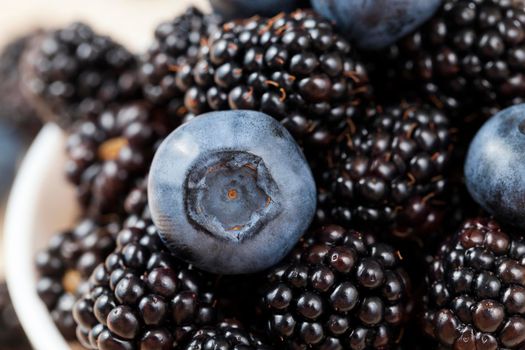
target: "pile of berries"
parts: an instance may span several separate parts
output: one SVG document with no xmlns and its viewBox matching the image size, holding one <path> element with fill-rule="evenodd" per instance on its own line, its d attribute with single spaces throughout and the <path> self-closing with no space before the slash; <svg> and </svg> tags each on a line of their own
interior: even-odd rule
<svg viewBox="0 0 525 350">
<path fill-rule="evenodd" d="M 506 0 L 466 0 L 390 1 L 336 0 L 286 1 L 212 0 L 213 15 L 194 8 L 157 26 L 150 50 L 135 55 L 118 43 L 80 22 L 59 30 L 37 33 L 19 59 L 21 95 L 43 119 L 56 121 L 68 135 L 65 172 L 83 209 L 76 228 L 57 234 L 35 260 L 40 273 L 39 294 L 65 338 L 91 350 L 127 349 L 242 350 L 493 349 L 525 349 L 525 105 L 518 104 L 525 100 L 525 3 Z"/>
</svg>

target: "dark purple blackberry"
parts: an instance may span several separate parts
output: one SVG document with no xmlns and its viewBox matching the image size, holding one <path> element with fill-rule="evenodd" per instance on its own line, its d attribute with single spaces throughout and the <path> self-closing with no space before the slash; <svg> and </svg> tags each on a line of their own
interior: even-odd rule
<svg viewBox="0 0 525 350">
<path fill-rule="evenodd" d="M 276 341 L 291 349 L 390 349 L 401 340 L 405 323 L 410 313 L 410 288 L 407 275 L 400 263 L 401 257 L 395 249 L 388 245 L 376 242 L 372 236 L 353 231 L 348 231 L 338 226 L 327 226 L 309 236 L 288 259 L 269 273 L 267 290 L 264 296 L 269 328 Z"/>
<path fill-rule="evenodd" d="M 67 340 L 74 340 L 76 325 L 72 316 L 73 306 L 79 295 L 83 293 L 86 283 L 96 266 L 103 261 L 110 252 L 114 250 L 116 237 L 120 225 L 115 222 L 105 225 L 98 225 L 91 220 L 85 219 L 77 225 L 75 229 L 58 234 L 51 239 L 47 248 L 37 254 L 35 261 L 39 276 L 37 291 L 40 297 L 49 310 L 54 321 L 60 331 Z"/>
<path fill-rule="evenodd" d="M 147 190 L 148 182 L 148 177 L 146 177 L 139 182 L 137 186 L 130 191 L 126 198 L 124 202 L 124 209 L 127 215 L 131 215 L 142 216 L 144 212 L 148 210 L 148 194 Z"/>
<path fill-rule="evenodd" d="M 218 29 L 221 20 L 215 15 L 205 15 L 198 9 L 190 6 L 185 13 L 171 20 L 160 24 L 156 29 L 154 42 L 143 59 L 140 72 L 143 83 L 143 91 L 146 98 L 156 105 L 167 106 L 169 114 L 173 116 L 184 117 L 187 112 L 183 103 L 185 91 L 178 88 L 175 83 L 176 72 L 186 63 L 194 63 L 197 59 L 200 46 L 205 45 L 210 34 Z"/>
<path fill-rule="evenodd" d="M 170 132 L 176 127 L 177 120 L 170 120 L 162 110 L 154 109 L 148 102 L 134 102 L 107 110 L 94 119 L 80 122 L 72 131 L 67 144 L 68 161 L 66 165 L 66 172 L 68 180 L 77 186 L 77 194 L 80 202 L 89 214 L 97 217 L 102 215 L 114 213 L 121 214 L 124 210 L 124 202 L 127 195 L 147 174 L 157 144 Z"/>
<path fill-rule="evenodd" d="M 453 147 L 453 132 L 444 114 L 428 106 L 402 104 L 397 107 L 390 107 L 383 110 L 378 108 L 377 114 L 362 123 L 351 124 L 338 147 L 334 148 L 328 156 L 328 164 L 320 182 L 326 184 L 325 191 L 320 190 L 319 215 L 346 224 L 352 223 L 369 229 L 373 227 L 398 237 L 404 237 L 431 232 L 439 228 L 447 208 L 444 196 L 447 192 L 449 164 Z"/>
<path fill-rule="evenodd" d="M 299 141 L 316 144 L 327 144 L 334 140 L 347 125 L 347 120 L 354 118 L 363 99 L 368 97 L 370 90 L 366 71 L 362 63 L 356 58 L 355 51 L 351 44 L 337 34 L 331 23 L 322 19 L 310 11 L 297 11 L 289 15 L 284 13 L 270 19 L 258 17 L 227 23 L 210 37 L 208 44 L 201 47 L 201 55 L 195 64 L 183 64 L 177 71 L 176 84 L 185 94 L 185 106 L 190 113 L 189 118 L 212 110 L 245 109 L 262 111 L 281 121 Z"/>
<path fill-rule="evenodd" d="M 19 322 L 11 301 L 6 283 L 2 281 L 0 284 L 0 350 L 30 350 L 31 347 Z"/>
<path fill-rule="evenodd" d="M 389 67 L 390 77 L 383 69 L 379 69 L 376 84 L 381 87 L 381 82 L 390 80 L 395 82 L 408 81 L 416 91 L 424 91 L 430 101 L 454 111 L 458 122 L 468 121 L 476 116 L 488 117 L 502 108 L 525 101 L 525 56 L 523 48 L 525 44 L 525 6 L 521 0 L 445 0 L 440 9 L 429 22 L 391 48 L 388 55 L 381 53 L 376 57 L 380 67 Z M 389 56 L 390 63 L 386 64 L 385 58 Z"/>
<path fill-rule="evenodd" d="M 98 266 L 92 274 L 89 291 L 75 305 L 73 315 L 78 324 L 77 337 L 83 346 L 89 349 L 142 349 L 169 349 L 178 348 L 200 327 L 215 324 L 217 316 L 215 308 L 215 298 L 211 287 L 213 280 L 210 276 L 193 269 L 188 265 L 176 259 L 166 251 L 153 224 L 149 220 L 134 219 L 118 234 L 116 250 L 107 256 L 105 263 Z"/>
<path fill-rule="evenodd" d="M 30 139 L 35 135 L 40 128 L 41 123 L 35 111 L 28 103 L 21 90 L 21 62 L 24 54 L 31 41 L 39 32 L 35 32 L 24 36 L 17 38 L 6 45 L 0 54 L 0 120 L 6 121 L 12 124 L 24 136 Z"/>
<path fill-rule="evenodd" d="M 200 329 L 194 333 L 190 341 L 180 349 L 187 350 L 205 350 L 209 349 L 232 350 L 271 350 L 272 348 L 257 337 L 251 333 L 243 329 L 239 323 L 230 321 L 226 321 L 214 327 L 207 327 Z"/>
<path fill-rule="evenodd" d="M 432 262 L 428 276 L 428 290 L 426 296 L 426 310 L 424 314 L 424 331 L 445 349 L 522 349 L 525 345 L 525 239 L 503 231 L 497 222 L 490 219 L 473 219 L 465 222 L 461 230 L 444 244 Z"/>
<path fill-rule="evenodd" d="M 108 37 L 95 33 L 92 28 L 82 23 L 73 23 L 67 27 L 46 33 L 38 40 L 34 44 L 27 56 L 25 64 L 24 86 L 31 100 L 40 111 L 42 116 L 58 121 L 62 126 L 68 126 L 77 120 L 97 115 L 103 110 L 116 101 L 120 102 L 140 97 L 140 85 L 138 81 L 137 60 L 129 51 Z"/>
</svg>

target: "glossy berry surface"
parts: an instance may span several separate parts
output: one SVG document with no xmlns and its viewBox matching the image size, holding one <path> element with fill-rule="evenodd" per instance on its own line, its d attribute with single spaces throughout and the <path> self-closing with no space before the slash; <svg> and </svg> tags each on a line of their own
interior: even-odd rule
<svg viewBox="0 0 525 350">
<path fill-rule="evenodd" d="M 196 331 L 191 340 L 181 349 L 186 350 L 216 350 L 269 350 L 274 349 L 269 346 L 264 344 L 262 341 L 252 334 L 241 327 L 238 323 L 231 321 L 221 322 L 218 326 L 212 327 L 206 327 Z"/>
<path fill-rule="evenodd" d="M 406 273 L 402 267 L 399 254 L 393 247 L 376 241 L 371 236 L 337 226 L 327 226 L 307 236 L 284 262 L 270 271 L 268 275 L 268 285 L 263 298 L 269 330 L 275 341 L 281 344 L 280 348 L 299 349 L 382 349 L 391 348 L 401 340 L 404 324 L 410 314 L 410 284 Z"/>
<path fill-rule="evenodd" d="M 120 229 L 120 223 L 115 221 L 102 225 L 88 219 L 84 219 L 76 225 L 74 229 L 55 234 L 50 241 L 45 249 L 37 253 L 34 261 L 39 275 L 37 285 L 37 291 L 39 296 L 48 309 L 56 326 L 66 340 L 71 341 L 76 339 L 75 333 L 76 325 L 72 315 L 73 305 L 85 290 L 89 277 L 97 265 L 105 260 L 106 256 L 112 252 L 116 244 L 116 236 Z"/>
<path fill-rule="evenodd" d="M 161 140 L 177 126 L 177 121 L 167 116 L 164 110 L 155 109 L 150 103 L 141 100 L 105 110 L 90 120 L 83 120 L 71 128 L 66 147 L 67 160 L 65 167 L 67 179 L 76 186 L 78 200 L 90 216 L 97 218 L 111 214 L 122 214 L 126 195 L 146 177 L 155 150 Z"/>
<path fill-rule="evenodd" d="M 522 1 L 498 0 L 443 0 L 438 12 L 423 26 L 408 35 L 388 49 L 388 53 L 381 53 L 378 57 L 379 66 L 390 68 L 390 73 L 382 71 L 378 76 L 381 82 L 393 81 L 397 87 L 408 82 L 409 87 L 416 90 L 418 95 L 426 98 L 437 106 L 444 106 L 454 113 L 454 117 L 459 123 L 468 122 L 477 117 L 483 119 L 506 107 L 523 102 L 525 97 L 525 79 L 523 73 L 525 57 L 522 53 L 525 40 L 525 9 Z"/>
<path fill-rule="evenodd" d="M 190 7 L 181 15 L 160 24 L 155 28 L 154 41 L 141 61 L 140 74 L 145 98 L 156 105 L 165 107 L 170 115 L 181 118 L 185 115 L 186 111 L 184 107 L 184 90 L 179 88 L 176 84 L 175 78 L 179 67 L 186 63 L 193 63 L 197 60 L 200 46 L 207 41 L 209 36 L 218 29 L 221 22 L 220 17 L 215 15 L 206 15 L 196 8 Z"/>
<path fill-rule="evenodd" d="M 32 45 L 27 55 L 24 65 L 24 87 L 30 100 L 39 111 L 39 115 L 45 119 L 50 119 L 59 123 L 64 127 L 68 127 L 77 120 L 87 118 L 100 113 L 106 108 L 119 101 L 125 101 L 137 98 L 140 91 L 137 74 L 137 59 L 128 50 L 108 37 L 97 33 L 89 26 L 83 23 L 74 23 L 63 28 L 42 34 Z"/>
<path fill-rule="evenodd" d="M 431 263 L 428 278 L 428 288 L 426 296 L 426 310 L 424 314 L 424 331 L 447 349 L 522 349 L 525 344 L 525 240 L 509 233 L 504 232 L 497 222 L 489 219 L 474 219 L 465 222 L 460 231 L 441 247 L 438 254 Z"/>
<path fill-rule="evenodd" d="M 466 184 L 471 195 L 482 207 L 508 224 L 525 227 L 525 105 L 521 104 L 504 110 L 493 117 L 479 130 L 471 144 L 468 152 L 465 167 Z"/>
<path fill-rule="evenodd" d="M 154 226 L 149 220 L 140 218 L 129 218 L 118 235 L 116 249 L 107 256 L 105 262 L 98 265 L 91 276 L 89 288 L 74 306 L 73 315 L 77 324 L 77 338 L 85 348 L 104 350 L 110 349 L 145 350 L 180 348 L 198 328 L 215 324 L 216 320 L 215 298 L 211 289 L 212 277 L 195 270 L 187 264 L 172 257 L 165 249 Z"/>
<path fill-rule="evenodd" d="M 359 113 L 359 109 L 370 96 L 367 72 L 353 45 L 340 35 L 330 23 L 312 11 L 299 10 L 289 14 L 280 14 L 274 18 L 254 17 L 227 23 L 211 35 L 208 42 L 201 47 L 201 54 L 195 64 L 186 64 L 178 68 L 176 79 L 177 84 L 185 93 L 184 105 L 190 114 L 186 118 L 211 111 L 244 109 L 261 111 L 281 121 L 301 145 L 308 144 L 327 146 L 338 138 L 347 125 L 347 120 L 355 118 Z"/>
<path fill-rule="evenodd" d="M 401 237 L 427 234 L 436 230 L 442 222 L 446 207 L 443 197 L 447 190 L 449 165 L 454 144 L 449 120 L 444 113 L 427 105 L 409 104 L 402 104 L 398 106 L 382 108 L 373 111 L 367 120 L 350 125 L 343 141 L 329 153 L 327 158 L 328 164 L 320 176 L 326 184 L 328 193 L 332 200 L 320 199 L 319 209 L 324 211 L 323 216 L 329 221 L 336 221 L 346 225 L 350 223 L 362 225 L 368 229 L 372 226 L 380 227 L 379 231 Z"/>
<path fill-rule="evenodd" d="M 155 154 L 149 179 L 149 203 L 153 218 L 164 241 L 174 254 L 203 269 L 219 273 L 232 274 L 258 271 L 274 264 L 287 254 L 307 228 L 314 214 L 316 203 L 316 188 L 311 172 L 301 151 L 287 130 L 276 120 L 262 113 L 253 111 L 211 112 L 198 117 L 181 126 L 166 139 Z"/>
<path fill-rule="evenodd" d="M 436 12 L 442 0 L 387 0 L 313 0 L 312 5 L 314 9 L 327 18 L 335 21 L 342 31 L 355 41 L 361 48 L 372 49 L 383 48 L 390 45 L 422 24 Z"/>
<path fill-rule="evenodd" d="M 256 1 L 250 0 L 210 0 L 210 2 L 214 11 L 222 16 L 227 20 L 246 18 L 256 15 L 263 16 L 272 16 L 284 11 L 285 12 L 290 12 L 300 7 L 301 0 L 260 0 Z"/>
</svg>

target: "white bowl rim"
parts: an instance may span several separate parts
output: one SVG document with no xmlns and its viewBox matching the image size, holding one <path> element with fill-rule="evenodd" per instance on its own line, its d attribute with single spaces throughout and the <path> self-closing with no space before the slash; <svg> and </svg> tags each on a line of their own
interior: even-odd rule
<svg viewBox="0 0 525 350">
<path fill-rule="evenodd" d="M 48 182 L 54 181 L 44 176 L 54 169 L 49 165 L 55 163 L 60 164 L 63 156 L 64 135 L 61 129 L 53 124 L 47 124 L 42 130 L 34 141 L 27 153 L 13 185 L 7 206 L 4 227 L 4 250 L 6 273 L 6 279 L 13 304 L 22 326 L 35 350 L 69 350 L 70 348 L 54 324 L 50 314 L 45 305 L 40 299 L 36 291 L 37 276 L 34 265 L 34 256 L 35 252 L 34 237 L 40 233 L 36 231 L 39 225 L 35 221 L 41 209 L 42 198 L 38 198 L 45 190 L 49 190 Z M 70 216 L 77 208 L 67 208 L 65 222 L 70 221 L 76 215 Z M 65 192 L 72 190 L 64 187 Z M 56 193 L 57 197 L 62 194 Z"/>
</svg>

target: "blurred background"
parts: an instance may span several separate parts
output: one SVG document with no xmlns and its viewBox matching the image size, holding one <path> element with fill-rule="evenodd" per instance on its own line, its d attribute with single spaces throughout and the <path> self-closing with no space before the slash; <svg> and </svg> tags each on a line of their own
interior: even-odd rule
<svg viewBox="0 0 525 350">
<path fill-rule="evenodd" d="M 18 1 L 0 0 L 0 76 L 0 339 L 15 339 L 11 345 L 0 340 L 0 350 L 30 349 L 29 344 L 15 340 L 23 335 L 16 333 L 21 331 L 9 299 L 4 280 L 3 232 L 6 205 L 14 178 L 25 153 L 42 126 L 34 112 L 20 97 L 16 84 L 19 72 L 13 68 L 27 42 L 27 38 L 37 31 L 62 27 L 72 22 L 80 21 L 90 25 L 99 33 L 109 35 L 126 46 L 130 50 L 136 52 L 144 51 L 151 42 L 154 29 L 160 22 L 170 19 L 183 11 L 190 4 L 207 11 L 209 5 L 203 0 L 94 0 L 90 1 L 64 0 L 24 0 Z"/>
<path fill-rule="evenodd" d="M 6 203 L 13 178 L 26 149 L 41 125 L 36 116 L 15 114 L 32 114 L 18 111 L 4 105 L 13 103 L 7 98 L 8 92 L 4 85 L 11 68 L 7 62 L 16 54 L 21 44 L 19 39 L 37 30 L 63 26 L 74 21 L 82 21 L 92 26 L 101 33 L 108 34 L 136 52 L 144 50 L 151 41 L 152 33 L 159 22 L 166 20 L 181 12 L 190 4 L 206 10 L 208 5 L 206 1 L 200 0 L 96 0 L 87 2 L 72 0 L 29 0 L 15 1 L 1 0 L 2 11 L 0 11 L 0 49 L 3 53 L 0 65 L 1 79 L 5 82 L 0 89 L 0 102 L 5 101 L 0 107 L 0 230 L 2 230 Z M 0 275 L 3 275 L 3 257 L 0 253 Z"/>
</svg>

